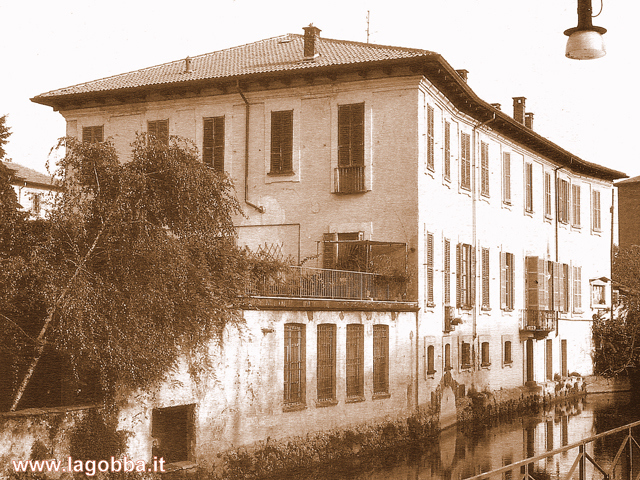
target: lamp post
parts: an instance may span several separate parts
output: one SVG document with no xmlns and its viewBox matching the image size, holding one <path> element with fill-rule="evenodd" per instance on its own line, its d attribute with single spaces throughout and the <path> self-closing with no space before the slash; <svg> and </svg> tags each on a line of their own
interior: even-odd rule
<svg viewBox="0 0 640 480">
<path fill-rule="evenodd" d="M 605 56 L 606 52 L 602 36 L 607 31 L 605 28 L 592 25 L 592 13 L 591 0 L 578 0 L 578 26 L 565 30 L 564 34 L 569 37 L 567 42 L 566 51 L 567 58 L 582 60 L 595 59 Z"/>
</svg>

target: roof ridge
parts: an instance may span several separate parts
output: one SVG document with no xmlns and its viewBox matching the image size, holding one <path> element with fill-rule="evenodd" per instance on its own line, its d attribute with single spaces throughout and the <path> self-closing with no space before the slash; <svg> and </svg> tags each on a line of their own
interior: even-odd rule
<svg viewBox="0 0 640 480">
<path fill-rule="evenodd" d="M 390 45 L 373 43 L 356 41 L 351 40 L 339 39 L 328 38 L 320 36 L 319 38 L 320 40 L 329 41 L 342 44 L 348 44 L 374 48 L 381 48 L 399 50 L 399 51 L 408 52 L 431 54 L 436 53 L 436 52 L 428 50 L 410 47 L 405 47 Z M 301 37 L 305 36 L 302 34 L 288 34 L 291 35 Z"/>
</svg>

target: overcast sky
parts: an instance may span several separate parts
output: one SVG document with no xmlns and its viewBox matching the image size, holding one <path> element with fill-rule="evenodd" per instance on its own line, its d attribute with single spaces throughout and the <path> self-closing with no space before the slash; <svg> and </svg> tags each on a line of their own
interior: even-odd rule
<svg viewBox="0 0 640 480">
<path fill-rule="evenodd" d="M 0 0 L 0 33 L 2 52 L 0 115 L 7 114 L 12 133 L 7 150 L 13 161 L 43 171 L 49 150 L 65 132 L 63 117 L 50 108 L 32 103 L 29 98 L 50 90 L 289 33 L 303 33 L 302 27 L 312 23 L 322 30 L 322 37 L 366 42 L 367 15 L 370 11 L 370 43 L 427 49 L 441 54 L 455 69 L 469 69 L 469 86 L 488 103 L 502 103 L 502 110 L 512 115 L 512 97 L 526 96 L 526 110 L 534 113 L 534 130 L 583 159 L 620 170 L 631 176 L 639 175 L 636 118 L 640 103 L 637 91 L 640 59 L 635 31 L 640 5 L 637 0 L 604 1 L 602 12 L 593 23 L 606 28 L 607 56 L 597 60 L 584 61 L 568 60 L 564 55 L 566 40 L 563 30 L 577 25 L 577 0 L 401 0 L 351 1 L 347 0 L 291 1 L 224 0 L 163 2 L 69 0 L 29 2 Z M 593 0 L 593 15 L 600 11 L 600 0 Z"/>
</svg>

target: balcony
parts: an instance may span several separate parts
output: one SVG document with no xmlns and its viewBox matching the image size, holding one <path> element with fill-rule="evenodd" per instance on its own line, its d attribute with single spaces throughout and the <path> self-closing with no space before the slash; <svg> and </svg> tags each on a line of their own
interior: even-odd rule
<svg viewBox="0 0 640 480">
<path fill-rule="evenodd" d="M 361 193 L 366 191 L 365 187 L 364 166 L 349 166 L 347 167 L 337 167 L 335 170 L 335 192 L 345 194 Z"/>
<path fill-rule="evenodd" d="M 552 310 L 546 310 L 526 309 L 521 311 L 521 317 L 520 332 L 524 334 L 532 334 L 533 337 L 538 340 L 547 336 L 550 331 L 554 330 L 557 318 L 557 312 Z"/>
<path fill-rule="evenodd" d="M 406 278 L 402 277 L 363 272 L 292 266 L 276 275 L 252 280 L 247 286 L 246 295 L 252 297 L 273 297 L 374 301 L 405 301 L 406 293 Z"/>
</svg>

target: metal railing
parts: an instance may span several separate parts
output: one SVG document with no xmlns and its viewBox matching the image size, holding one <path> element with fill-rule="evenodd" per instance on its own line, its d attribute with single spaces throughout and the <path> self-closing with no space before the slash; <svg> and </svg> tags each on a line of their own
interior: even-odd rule
<svg viewBox="0 0 640 480">
<path fill-rule="evenodd" d="M 587 466 L 589 462 L 603 477 L 593 477 L 606 479 L 621 478 L 636 479 L 640 478 L 640 473 L 633 477 L 634 466 L 633 459 L 633 444 L 640 450 L 640 445 L 632 433 L 632 428 L 640 426 L 640 421 L 610 430 L 540 455 L 528 458 L 494 470 L 471 477 L 468 477 L 464 480 L 477 480 L 493 478 L 501 478 L 503 474 L 508 475 L 512 478 L 520 478 L 524 480 L 536 479 L 533 475 L 534 463 L 573 449 L 578 449 L 577 455 L 570 469 L 565 476 L 560 477 L 564 480 L 572 479 L 577 470 L 579 480 L 585 480 L 592 477 L 587 477 Z M 595 441 L 622 432 L 627 432 L 613 460 L 609 466 L 599 464 L 587 451 L 586 446 Z M 626 448 L 626 468 L 628 477 L 615 476 L 615 471 L 618 466 L 622 466 L 621 461 Z M 520 476 L 512 475 L 515 469 L 520 469 Z"/>
<path fill-rule="evenodd" d="M 521 311 L 521 330 L 534 331 L 543 331 L 547 332 L 554 329 L 557 313 L 557 312 L 550 310 L 546 310 L 526 309 Z"/>
<path fill-rule="evenodd" d="M 333 299 L 357 300 L 400 301 L 404 300 L 406 290 L 404 281 L 392 276 L 361 272 L 292 266 L 279 274 L 252 280 L 247 286 L 246 295 L 251 296 Z"/>
<path fill-rule="evenodd" d="M 335 170 L 335 191 L 339 193 L 356 193 L 365 191 L 364 172 L 364 166 L 350 166 L 348 167 L 337 167 Z"/>
</svg>

